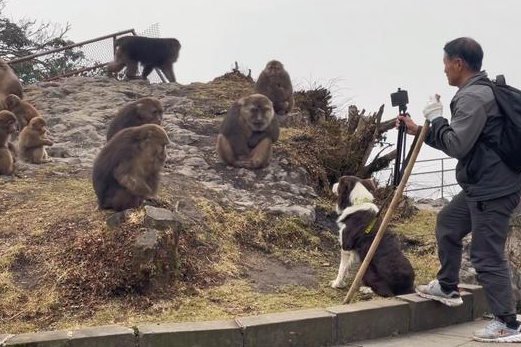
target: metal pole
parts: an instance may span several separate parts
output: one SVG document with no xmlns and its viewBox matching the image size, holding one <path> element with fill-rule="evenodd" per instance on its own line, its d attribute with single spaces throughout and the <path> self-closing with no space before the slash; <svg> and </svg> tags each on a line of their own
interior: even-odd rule
<svg viewBox="0 0 521 347">
<path fill-rule="evenodd" d="M 35 58 L 53 53 L 56 53 L 65 50 L 81 46 L 98 41 L 99 41 L 117 36 L 134 32 L 132 28 L 132 30 L 127 30 L 104 36 L 89 40 L 74 44 L 58 48 L 43 52 L 38 53 L 23 57 L 11 60 L 6 63 L 10 64 L 14 64 L 30 60 Z"/>
<path fill-rule="evenodd" d="M 443 200 L 444 196 L 444 160 L 442 157 L 441 162 L 441 193 L 441 197 Z"/>
<path fill-rule="evenodd" d="M 101 63 L 103 64 L 98 64 L 94 66 L 81 69 L 77 70 L 64 74 L 57 76 L 51 77 L 44 80 L 46 82 L 56 80 L 62 78 L 73 76 L 80 73 L 96 69 L 108 65 L 108 63 Z"/>
<path fill-rule="evenodd" d="M 117 36 L 113 36 L 113 52 L 115 58 L 116 52 L 116 42 Z"/>
</svg>

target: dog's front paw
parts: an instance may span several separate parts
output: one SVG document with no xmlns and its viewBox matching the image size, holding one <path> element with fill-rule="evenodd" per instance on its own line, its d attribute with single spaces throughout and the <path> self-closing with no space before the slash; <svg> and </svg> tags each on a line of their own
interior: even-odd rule
<svg viewBox="0 0 521 347">
<path fill-rule="evenodd" d="M 374 294 L 373 290 L 369 287 L 365 286 L 361 286 L 359 289 L 359 290 L 362 294 L 369 295 Z"/>
<path fill-rule="evenodd" d="M 346 283 L 343 281 L 334 280 L 330 282 L 331 287 L 339 289 L 344 288 L 346 287 Z"/>
</svg>

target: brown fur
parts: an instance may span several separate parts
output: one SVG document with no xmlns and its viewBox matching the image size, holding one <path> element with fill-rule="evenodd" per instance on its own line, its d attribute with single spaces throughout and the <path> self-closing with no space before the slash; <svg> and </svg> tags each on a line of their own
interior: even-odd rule
<svg viewBox="0 0 521 347">
<path fill-rule="evenodd" d="M 153 69 L 157 68 L 161 70 L 170 82 L 176 82 L 176 78 L 173 69 L 173 63 L 177 61 L 181 46 L 178 40 L 173 38 L 152 38 L 136 36 L 125 36 L 116 40 L 115 46 L 117 47 L 115 55 L 115 60 L 107 65 L 107 70 L 110 76 L 114 76 L 126 66 L 126 78 L 135 80 L 139 63 L 143 64 L 143 70 L 141 78 L 146 79 Z"/>
<path fill-rule="evenodd" d="M 265 167 L 268 165 L 272 155 L 272 146 L 278 139 L 280 131 L 278 122 L 274 115 L 272 103 L 267 97 L 259 94 L 254 94 L 237 101 L 229 111 L 221 126 L 220 133 L 217 140 L 217 151 L 218 155 L 222 161 L 229 165 L 251 169 L 256 169 Z"/>
<path fill-rule="evenodd" d="M 116 133 L 125 128 L 147 124 L 154 124 L 161 125 L 163 113 L 163 107 L 161 103 L 158 99 L 150 97 L 146 97 L 130 103 L 120 109 L 110 124 L 107 133 L 107 141 L 111 139 Z"/>
<path fill-rule="evenodd" d="M 157 192 L 160 178 L 160 174 L 166 159 L 165 147 L 169 142 L 167 134 L 160 126 L 153 124 L 147 124 L 139 126 L 127 128 L 116 133 L 100 152 L 94 163 L 92 176 L 94 189 L 98 199 L 99 209 L 113 209 L 117 211 L 140 206 L 145 198 L 154 196 Z"/>
<path fill-rule="evenodd" d="M 278 61 L 274 60 L 269 62 L 261 73 L 256 83 L 255 88 L 257 93 L 267 96 L 273 103 L 275 113 L 280 114 L 288 114 L 294 107 L 293 89 L 290 77 L 284 68 L 283 64 Z"/>
<path fill-rule="evenodd" d="M 16 95 L 20 98 L 23 98 L 23 88 L 18 78 L 10 66 L 4 61 L 0 58 L 0 100 L 3 100 L 7 95 L 12 94 Z"/>
<path fill-rule="evenodd" d="M 40 117 L 38 112 L 28 101 L 22 100 L 16 95 L 10 93 L 3 101 L 3 105 L 5 109 L 10 111 L 14 113 L 17 118 L 20 129 L 25 128 L 32 118 Z"/>
<path fill-rule="evenodd" d="M 31 119 L 27 127 L 26 127 L 20 132 L 19 145 L 21 155 L 24 160 L 30 163 L 38 164 L 50 162 L 51 161 L 45 149 L 45 146 L 52 146 L 53 142 L 46 137 L 46 123 L 44 119 L 40 117 L 36 117 Z"/>
<path fill-rule="evenodd" d="M 17 120 L 13 113 L 4 109 L 3 111 L 0 111 L 0 175 L 10 175 L 14 173 L 15 167 L 15 157 L 13 154 L 13 145 L 9 141 L 11 133 L 12 135 L 16 130 Z"/>
</svg>

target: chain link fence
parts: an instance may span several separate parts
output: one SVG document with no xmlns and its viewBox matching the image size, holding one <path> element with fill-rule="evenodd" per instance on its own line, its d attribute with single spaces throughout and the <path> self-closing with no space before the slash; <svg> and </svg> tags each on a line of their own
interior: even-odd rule
<svg viewBox="0 0 521 347">
<path fill-rule="evenodd" d="M 105 66 L 114 59 L 114 41 L 119 37 L 130 35 L 135 35 L 158 38 L 160 37 L 160 28 L 159 23 L 155 23 L 145 30 L 141 32 L 137 33 L 132 29 L 120 32 L 68 46 L 62 48 L 36 54 L 30 56 L 12 60 L 8 62 L 18 75 L 23 75 L 23 70 L 34 64 L 40 69 L 45 72 L 45 78 L 36 76 L 37 80 L 50 81 L 63 77 L 76 76 L 97 76 L 106 75 Z M 158 83 L 164 81 L 156 69 L 147 77 L 151 83 Z M 123 79 L 125 70 L 123 70 L 118 77 Z M 139 73 L 143 72 L 140 65 Z"/>
</svg>

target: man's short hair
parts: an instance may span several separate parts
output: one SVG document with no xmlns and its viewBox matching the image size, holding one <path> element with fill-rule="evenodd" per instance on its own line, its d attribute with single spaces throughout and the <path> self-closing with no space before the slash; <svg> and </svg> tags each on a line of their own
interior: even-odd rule
<svg viewBox="0 0 521 347">
<path fill-rule="evenodd" d="M 468 37 L 462 37 L 453 40 L 449 42 L 444 46 L 444 50 L 447 56 L 451 59 L 458 58 L 462 59 L 473 72 L 480 72 L 483 58 L 483 51 L 479 43 L 473 39 Z"/>
</svg>

